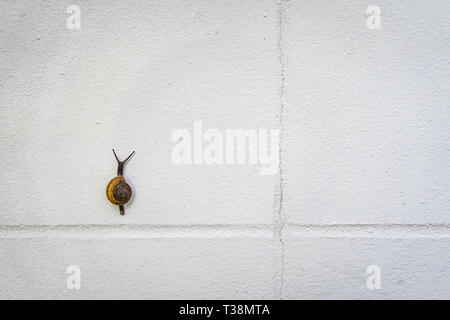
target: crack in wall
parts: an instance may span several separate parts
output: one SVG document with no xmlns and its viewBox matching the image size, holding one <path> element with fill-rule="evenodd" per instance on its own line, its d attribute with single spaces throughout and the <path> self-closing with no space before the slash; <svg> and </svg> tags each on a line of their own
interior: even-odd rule
<svg viewBox="0 0 450 320">
<path fill-rule="evenodd" d="M 283 215 L 284 178 L 283 174 L 282 157 L 282 143 L 284 132 L 284 125 L 283 121 L 284 111 L 284 93 L 285 75 L 284 54 L 282 46 L 283 24 L 283 10 L 284 8 L 282 0 L 278 1 L 278 40 L 277 44 L 279 53 L 280 77 L 279 98 L 280 105 L 279 122 L 280 129 L 279 150 L 279 193 L 278 214 L 276 224 L 276 236 L 279 243 L 280 266 L 279 277 L 279 284 L 278 295 L 279 299 L 283 299 L 283 290 L 285 267 L 285 245 L 283 235 L 285 224 L 285 218 Z"/>
</svg>

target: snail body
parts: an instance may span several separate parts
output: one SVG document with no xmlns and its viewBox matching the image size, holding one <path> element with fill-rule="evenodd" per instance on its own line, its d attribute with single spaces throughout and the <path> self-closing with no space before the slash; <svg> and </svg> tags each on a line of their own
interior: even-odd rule
<svg viewBox="0 0 450 320">
<path fill-rule="evenodd" d="M 118 163 L 118 167 L 117 176 L 110 180 L 106 188 L 106 195 L 109 201 L 115 205 L 119 205 L 121 215 L 124 215 L 124 206 L 131 198 L 132 194 L 132 190 L 131 188 L 123 176 L 123 169 L 124 165 L 130 158 L 134 154 L 134 150 L 125 160 L 121 161 L 119 160 L 113 148 L 113 152 Z"/>
</svg>

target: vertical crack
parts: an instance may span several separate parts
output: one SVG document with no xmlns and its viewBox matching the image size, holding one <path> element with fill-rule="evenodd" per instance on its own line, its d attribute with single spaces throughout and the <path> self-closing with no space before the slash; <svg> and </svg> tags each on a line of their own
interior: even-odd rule
<svg viewBox="0 0 450 320">
<path fill-rule="evenodd" d="M 283 121 L 284 111 L 284 97 L 285 73 L 284 54 L 282 46 L 284 10 L 283 1 L 279 0 L 278 3 L 278 40 L 277 44 L 279 53 L 280 76 L 279 99 L 280 104 L 279 123 L 280 130 L 279 149 L 279 197 L 276 228 L 276 236 L 279 243 L 280 266 L 279 277 L 279 289 L 278 291 L 279 299 L 283 299 L 283 291 L 285 268 L 285 245 L 283 237 L 283 233 L 285 224 L 285 218 L 283 214 L 284 181 L 282 161 L 282 143 L 284 132 L 284 125 Z"/>
</svg>

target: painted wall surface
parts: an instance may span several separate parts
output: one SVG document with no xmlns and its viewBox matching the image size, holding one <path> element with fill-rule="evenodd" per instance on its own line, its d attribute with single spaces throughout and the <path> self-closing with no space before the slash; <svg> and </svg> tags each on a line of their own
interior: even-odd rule
<svg viewBox="0 0 450 320">
<path fill-rule="evenodd" d="M 0 1 L 0 299 L 150 298 L 309 299 L 450 298 L 450 64 L 450 1 L 347 1 L 267 0 L 71 1 Z M 175 164 L 172 150 L 180 141 L 171 137 L 176 130 L 187 129 L 191 134 L 198 123 L 221 134 L 230 129 L 279 131 L 273 154 L 279 159 L 273 174 L 261 175 L 261 164 Z M 105 186 L 117 171 L 112 147 L 123 157 L 136 150 L 124 172 L 135 193 L 123 216 L 105 197 Z M 76 277 L 72 266 L 79 271 L 79 289 L 67 284 Z M 380 26 L 371 24 L 377 17 L 373 4 L 380 10 Z"/>
</svg>

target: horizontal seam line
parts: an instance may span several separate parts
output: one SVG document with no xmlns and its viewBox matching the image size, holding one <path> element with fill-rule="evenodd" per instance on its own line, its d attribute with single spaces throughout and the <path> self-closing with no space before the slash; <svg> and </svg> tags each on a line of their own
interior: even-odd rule
<svg viewBox="0 0 450 320">
<path fill-rule="evenodd" d="M 0 224 L 0 230 L 8 229 L 43 228 L 94 228 L 92 227 L 101 228 L 146 228 L 150 229 L 175 228 L 264 228 L 273 229 L 273 224 L 10 224 L 12 225 L 4 224 Z M 387 223 L 379 224 L 381 223 L 367 224 L 356 223 L 354 224 L 350 223 L 344 224 L 311 224 L 291 223 L 287 222 L 285 226 L 312 228 L 327 228 L 350 227 L 358 228 L 371 227 L 383 228 L 388 227 L 415 227 L 428 228 L 437 227 L 450 228 L 450 223 L 426 223 L 428 224 Z"/>
<path fill-rule="evenodd" d="M 273 225 L 259 224 L 223 225 L 208 225 L 204 224 L 194 225 L 177 225 L 101 224 L 79 224 L 75 225 L 0 225 L 0 238 L 78 238 L 82 239 L 93 238 L 119 238 L 137 238 L 135 239 L 175 237 L 181 238 L 210 237 L 218 238 L 223 237 L 250 237 L 273 238 Z M 417 238 L 450 238 L 450 224 L 331 224 L 327 225 L 313 224 L 286 224 L 287 235 L 296 238 Z"/>
</svg>

